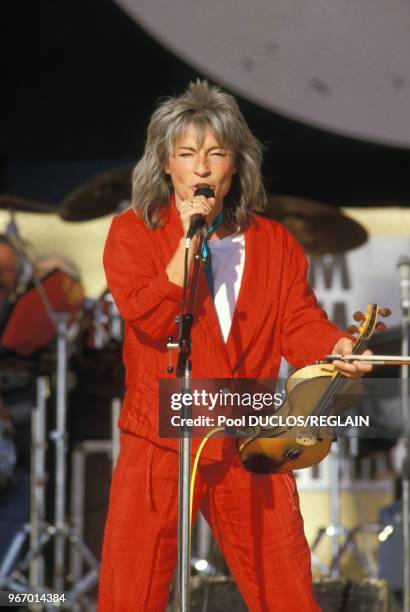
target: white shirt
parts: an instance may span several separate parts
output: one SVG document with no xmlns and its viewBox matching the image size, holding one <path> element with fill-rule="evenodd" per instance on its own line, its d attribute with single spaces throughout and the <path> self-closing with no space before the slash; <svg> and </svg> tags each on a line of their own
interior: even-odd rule
<svg viewBox="0 0 410 612">
<path fill-rule="evenodd" d="M 214 303 L 218 316 L 221 329 L 225 342 L 227 341 L 240 288 L 245 260 L 245 238 L 243 234 L 234 234 L 221 239 L 207 241 L 211 256 L 211 265 L 213 278 L 214 294 Z"/>
</svg>

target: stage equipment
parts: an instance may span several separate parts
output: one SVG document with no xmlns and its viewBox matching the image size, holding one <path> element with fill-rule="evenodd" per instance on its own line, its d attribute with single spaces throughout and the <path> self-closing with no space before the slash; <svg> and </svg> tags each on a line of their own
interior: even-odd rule
<svg viewBox="0 0 410 612">
<path fill-rule="evenodd" d="M 109 291 L 105 291 L 98 300 L 87 300 L 87 308 L 92 318 L 88 334 L 87 343 L 88 347 L 92 349 L 102 349 L 108 346 L 110 342 L 121 343 L 123 339 L 123 321 L 112 295 Z"/>
<path fill-rule="evenodd" d="M 293 234 L 302 245 L 308 254 L 313 255 L 333 254 L 342 253 L 355 248 L 365 243 L 368 237 L 365 229 L 356 221 L 344 215 L 335 207 L 303 198 L 287 195 L 268 195 L 268 208 L 262 215 L 281 223 Z"/>
<path fill-rule="evenodd" d="M 372 578 L 376 578 L 375 572 L 367 556 L 362 552 L 360 543 L 358 539 L 361 534 L 379 536 L 383 529 L 382 525 L 378 523 L 360 523 L 352 528 L 343 527 L 340 523 L 340 474 L 341 440 L 337 445 L 333 445 L 330 456 L 331 466 L 330 496 L 331 514 L 331 523 L 325 527 L 319 528 L 311 546 L 312 562 L 326 576 L 335 578 L 340 576 L 340 566 L 346 553 L 352 552 L 357 562 L 365 574 Z M 325 565 L 316 555 L 317 549 L 324 538 L 331 538 L 331 557 L 329 565 Z"/>
<path fill-rule="evenodd" d="M 386 580 L 366 579 L 360 582 L 343 579 L 322 578 L 313 581 L 313 592 L 322 612 L 388 612 L 389 606 L 389 592 Z M 235 610 L 235 612 L 246 612 L 247 608 L 232 577 L 228 576 L 207 577 L 195 576 L 192 581 L 191 612 L 202 612 L 206 606 L 206 612 L 226 612 L 226 610 Z M 292 610 L 291 602 L 289 602 L 289 610 Z"/>
<path fill-rule="evenodd" d="M 30 475 L 23 469 L 17 467 L 13 474 L 13 479 L 8 483 L 7 488 L 1 491 L 0 498 L 0 577 L 1 575 L 5 557 L 13 540 L 18 532 L 22 529 L 28 519 L 30 511 Z"/>
<path fill-rule="evenodd" d="M 268 209 L 259 214 L 280 222 L 292 232 L 302 245 L 308 254 L 316 255 L 341 253 L 364 244 L 367 239 L 367 232 L 358 222 L 344 215 L 336 208 L 329 205 L 290 195 L 268 195 Z M 76 189 L 63 199 L 60 214 L 61 218 L 68 221 L 79 222 L 93 219 L 117 212 L 131 203 L 132 165 L 110 170 L 95 177 Z"/>
<path fill-rule="evenodd" d="M 181 612 L 186 612 L 190 611 L 191 521 L 190 496 L 191 490 L 191 429 L 185 425 L 180 427 L 179 436 L 179 467 L 178 490 L 178 594 Z M 189 250 L 192 236 L 186 237 L 184 267 L 184 273 L 183 296 L 181 304 L 181 312 L 176 321 L 179 325 L 179 342 L 174 344 L 173 337 L 168 337 L 167 349 L 178 349 L 178 357 L 176 371 L 176 375 L 179 380 L 179 390 L 183 397 L 191 392 L 191 375 L 192 363 L 190 359 L 191 349 L 191 328 L 194 323 L 194 315 L 196 303 L 200 264 L 208 263 L 201 255 L 205 237 L 208 232 L 206 227 L 198 228 L 199 234 L 199 239 L 193 262 L 193 269 L 190 283 L 188 283 L 188 266 Z M 194 196 L 214 197 L 214 191 L 207 185 L 201 185 L 194 191 Z M 191 416 L 191 407 L 183 402 L 181 417 L 182 423 Z M 188 304 L 186 300 L 188 284 L 190 288 Z"/>
<path fill-rule="evenodd" d="M 58 212 L 56 207 L 50 204 L 41 203 L 5 193 L 0 194 L 0 209 L 3 209 L 13 211 L 18 211 L 36 213 L 57 213 Z"/>
<path fill-rule="evenodd" d="M 403 439 L 404 451 L 401 480 L 402 484 L 402 515 L 403 537 L 403 596 L 404 610 L 410 610 L 410 526 L 409 522 L 410 518 L 410 443 L 409 439 L 410 429 L 409 400 L 408 401 L 409 387 L 409 365 L 402 365 L 401 370 L 401 399 L 402 427 L 405 434 Z M 410 331 L 410 257 L 403 257 L 398 261 L 398 266 L 400 282 L 399 284 L 402 314 L 402 323 L 401 327 L 402 331 L 401 351 L 403 355 L 409 355 L 410 343 L 409 345 Z"/>
<path fill-rule="evenodd" d="M 17 456 L 15 445 L 13 439 L 13 433 L 11 424 L 9 420 L 0 418 L 0 492 L 12 481 L 14 471 L 16 466 Z"/>
<path fill-rule="evenodd" d="M 76 537 L 84 542 L 85 503 L 86 491 L 86 461 L 88 456 L 98 454 L 106 455 L 108 458 L 112 458 L 113 448 L 112 440 L 85 440 L 75 446 L 72 455 L 71 493 L 70 504 L 70 517 L 72 529 L 76 533 Z M 78 589 L 82 582 L 84 574 L 84 561 L 88 564 L 88 560 L 83 554 L 82 549 L 72 540 L 70 548 L 69 566 L 70 570 L 69 574 L 74 593 Z M 91 601 L 85 598 L 80 587 L 79 598 L 82 605 L 87 605 L 87 611 L 91 609 Z"/>
<path fill-rule="evenodd" d="M 110 170 L 95 177 L 73 191 L 62 200 L 62 207 L 59 212 L 62 219 L 75 222 L 91 220 L 100 217 L 119 211 L 123 208 L 128 207 L 131 201 L 132 166 L 128 166 Z"/>
<path fill-rule="evenodd" d="M 389 608 L 389 590 L 387 582 L 383 580 L 368 578 L 360 582 L 347 580 L 322 578 L 314 581 L 313 586 L 314 594 L 323 612 L 388 612 Z"/>
<path fill-rule="evenodd" d="M 380 514 L 381 531 L 379 535 L 380 545 L 379 547 L 380 577 L 387 580 L 391 590 L 397 594 L 403 591 L 403 555 L 402 514 L 402 507 L 401 500 L 397 500 L 388 506 L 381 509 Z"/>
<path fill-rule="evenodd" d="M 97 399 L 98 413 L 91 413 L 91 421 L 96 417 L 101 419 L 101 409 L 109 399 L 111 407 L 110 429 L 107 433 L 99 431 L 99 435 L 111 435 L 111 439 L 83 439 L 75 444 L 71 457 L 71 476 L 70 521 L 75 532 L 81 540 L 86 541 L 87 531 L 86 517 L 89 486 L 87 482 L 87 459 L 93 456 L 100 455 L 97 460 L 104 461 L 104 473 L 106 465 L 106 457 L 110 462 L 113 470 L 120 450 L 120 431 L 118 421 L 124 389 L 124 371 L 121 358 L 121 349 L 123 337 L 123 322 L 113 298 L 107 290 L 96 300 L 86 300 L 85 308 L 86 312 L 81 344 L 78 354 L 74 358 L 73 370 L 78 380 L 76 410 L 81 403 L 81 394 L 85 394 L 86 399 L 85 408 L 92 410 L 93 400 Z M 80 549 L 71 544 L 69 556 L 70 580 L 73 585 L 80 583 L 84 572 L 84 558 Z M 82 596 L 79 603 L 74 608 L 75 612 L 85 606 L 87 610 L 96 609 L 90 598 Z M 82 433 L 86 430 L 89 437 L 96 434 L 95 424 L 88 426 L 84 422 L 84 415 L 81 413 Z M 103 524 L 97 521 L 93 533 L 101 531 Z"/>
<path fill-rule="evenodd" d="M 73 333 L 76 328 L 75 320 L 82 315 L 82 308 L 84 297 L 81 285 L 77 280 L 59 270 L 56 270 L 40 281 L 38 278 L 32 286 L 16 300 L 0 340 L 0 346 L 23 356 L 30 356 L 37 350 L 45 346 L 56 337 L 56 329 L 53 317 L 53 309 L 57 312 L 66 312 L 69 320 L 73 326 L 71 330 Z"/>
<path fill-rule="evenodd" d="M 98 562 L 72 528 L 66 523 L 66 471 L 67 437 L 66 425 L 67 409 L 67 372 L 72 322 L 71 305 L 75 306 L 74 311 L 78 311 L 78 301 L 82 302 L 83 296 L 81 292 L 68 293 L 69 312 L 64 312 L 58 309 L 67 305 L 67 301 L 56 299 L 53 292 L 48 293 L 40 279 L 33 273 L 33 281 L 39 310 L 49 324 L 46 337 L 41 336 L 41 340 L 47 342 L 50 333 L 57 339 L 56 364 L 56 429 L 50 433 L 50 439 L 55 443 L 54 518 L 53 524 L 47 524 L 43 519 L 44 502 L 38 499 L 37 493 L 33 492 L 32 499 L 34 506 L 33 526 L 27 525 L 15 536 L 3 560 L 0 570 L 0 586 L 21 592 L 35 590 L 41 593 L 66 590 L 66 545 L 68 541 L 79 549 L 90 569 L 86 575 L 66 595 L 67 605 L 71 605 L 81 597 L 98 582 Z M 28 355 L 32 351 L 33 346 L 28 347 L 20 342 L 20 326 L 13 325 L 9 328 L 13 318 L 8 323 L 1 339 L 7 347 Z M 54 540 L 54 549 L 53 560 L 54 566 L 52 587 L 46 587 L 41 559 L 35 563 L 50 540 Z M 23 260 L 30 261 L 24 242 L 12 217 L 12 232 Z M 30 534 L 30 546 L 27 553 L 14 571 L 12 569 L 29 534 Z M 27 315 L 27 299 L 23 304 L 23 309 L 16 307 L 22 325 L 25 317 L 32 315 L 31 307 Z M 33 435 L 42 436 L 44 428 L 37 422 L 33 423 Z M 43 396 L 36 401 L 44 410 L 46 390 L 41 386 Z M 37 475 L 32 471 L 32 487 L 36 487 Z M 33 455 L 32 460 L 32 470 L 40 464 Z M 28 580 L 24 573 L 29 567 L 32 572 Z"/>
<path fill-rule="evenodd" d="M 65 558 L 67 541 L 77 548 L 89 567 L 89 572 L 66 594 L 67 605 L 71 605 L 82 598 L 88 590 L 97 584 L 99 563 L 73 528 L 66 523 L 66 465 L 67 443 L 66 419 L 68 339 L 67 315 L 63 313 L 54 313 L 57 331 L 56 429 L 50 433 L 50 438 L 55 444 L 55 470 L 54 493 L 55 508 L 53 525 L 44 522 L 44 492 L 38 491 L 38 487 L 44 486 L 43 459 L 32 457 L 32 521 L 16 535 L 3 561 L 0 571 L 0 586 L 21 592 L 35 590 L 39 592 L 61 591 L 66 590 L 66 562 Z M 54 539 L 54 552 L 53 556 L 54 566 L 52 587 L 46 587 L 42 560 L 43 548 Z M 33 448 L 38 448 L 44 445 L 44 415 L 33 425 Z M 9 573 L 20 553 L 28 535 L 30 536 L 30 546 L 27 553 L 14 571 Z M 38 405 L 45 409 L 44 384 L 38 398 Z M 28 580 L 23 573 L 30 567 L 30 576 Z M 38 469 L 43 476 L 39 477 Z"/>
</svg>

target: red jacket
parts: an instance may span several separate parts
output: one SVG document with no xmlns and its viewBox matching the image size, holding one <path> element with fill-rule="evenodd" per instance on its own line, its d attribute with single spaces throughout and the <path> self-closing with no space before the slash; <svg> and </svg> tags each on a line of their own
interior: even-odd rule
<svg viewBox="0 0 410 612">
<path fill-rule="evenodd" d="M 192 331 L 192 377 L 197 378 L 273 378 L 277 376 L 281 355 L 296 368 L 311 363 L 328 353 L 344 333 L 328 320 L 307 283 L 307 262 L 302 248 L 281 224 L 259 217 L 253 217 L 245 233 L 245 263 L 240 290 L 229 336 L 225 345 L 220 329 L 217 315 L 209 292 L 205 274 L 201 270 L 198 293 L 196 319 Z M 177 448 L 176 439 L 159 438 L 159 380 L 176 374 L 167 374 L 168 358 L 166 343 L 168 335 L 179 337 L 175 319 L 179 312 L 183 289 L 169 281 L 165 269 L 177 247 L 184 231 L 173 198 L 164 225 L 154 230 L 147 227 L 134 211 L 128 210 L 114 218 L 105 244 L 104 263 L 108 286 L 125 321 L 124 360 L 126 368 L 126 393 L 118 425 L 163 446 Z M 215 440 L 204 448 L 203 456 L 212 459 L 221 459 L 221 440 Z"/>
</svg>

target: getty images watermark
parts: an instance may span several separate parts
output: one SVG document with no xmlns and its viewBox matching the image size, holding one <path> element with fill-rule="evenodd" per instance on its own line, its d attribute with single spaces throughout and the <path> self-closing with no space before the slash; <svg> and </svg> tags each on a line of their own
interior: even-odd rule
<svg viewBox="0 0 410 612">
<path fill-rule="evenodd" d="M 202 415 L 185 417 L 178 414 L 171 415 L 171 425 L 175 427 L 187 426 L 219 427 L 284 427 L 289 428 L 298 427 L 302 428 L 317 427 L 358 427 L 370 425 L 370 416 L 350 416 L 315 414 L 304 415 L 282 414 L 247 414 L 237 416 L 227 416 L 227 414 L 216 414 L 216 416 Z M 281 408 L 286 400 L 286 392 L 276 393 L 234 393 L 222 389 L 215 393 L 203 390 L 196 390 L 191 393 L 173 393 L 171 397 L 171 410 L 182 412 L 184 407 L 206 407 L 210 412 L 222 408 L 249 408 L 256 412 L 272 407 Z"/>
<path fill-rule="evenodd" d="M 320 389 L 310 380 L 298 381 L 297 388 L 288 389 L 284 380 L 238 379 L 192 379 L 190 392 L 182 393 L 178 388 L 178 381 L 174 379 L 162 379 L 160 383 L 160 437 L 177 437 L 181 431 L 189 431 L 193 437 L 205 437 L 213 428 L 223 428 L 221 435 L 235 435 L 235 430 L 242 435 L 248 431 L 261 437 L 275 435 L 297 436 L 312 430 L 318 435 L 332 435 L 336 432 L 338 437 L 400 437 L 404 434 L 400 419 L 399 384 L 393 379 L 369 379 L 357 381 L 346 379 L 346 387 L 337 394 L 329 394 L 324 384 Z"/>
</svg>

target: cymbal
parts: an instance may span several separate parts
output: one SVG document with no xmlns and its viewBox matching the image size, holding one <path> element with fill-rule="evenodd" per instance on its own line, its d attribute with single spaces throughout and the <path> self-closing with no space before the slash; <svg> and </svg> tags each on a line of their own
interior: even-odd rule
<svg viewBox="0 0 410 612">
<path fill-rule="evenodd" d="M 30 200 L 6 193 L 4 193 L 0 195 L 0 209 L 22 212 L 39 213 L 57 213 L 57 208 L 52 205 Z"/>
<path fill-rule="evenodd" d="M 93 178 L 70 193 L 63 199 L 60 211 L 60 217 L 65 220 L 76 222 L 89 220 L 104 216 L 119 210 L 124 202 L 130 203 L 131 199 L 132 171 L 132 166 L 117 168 L 105 172 Z"/>
<path fill-rule="evenodd" d="M 329 205 L 298 197 L 288 196 L 276 196 L 268 195 L 268 209 L 261 214 L 280 222 L 294 235 L 304 248 L 307 253 L 312 255 L 335 254 L 344 252 L 356 248 L 367 241 L 367 232 L 358 222 L 344 215 L 336 208 Z"/>
</svg>

